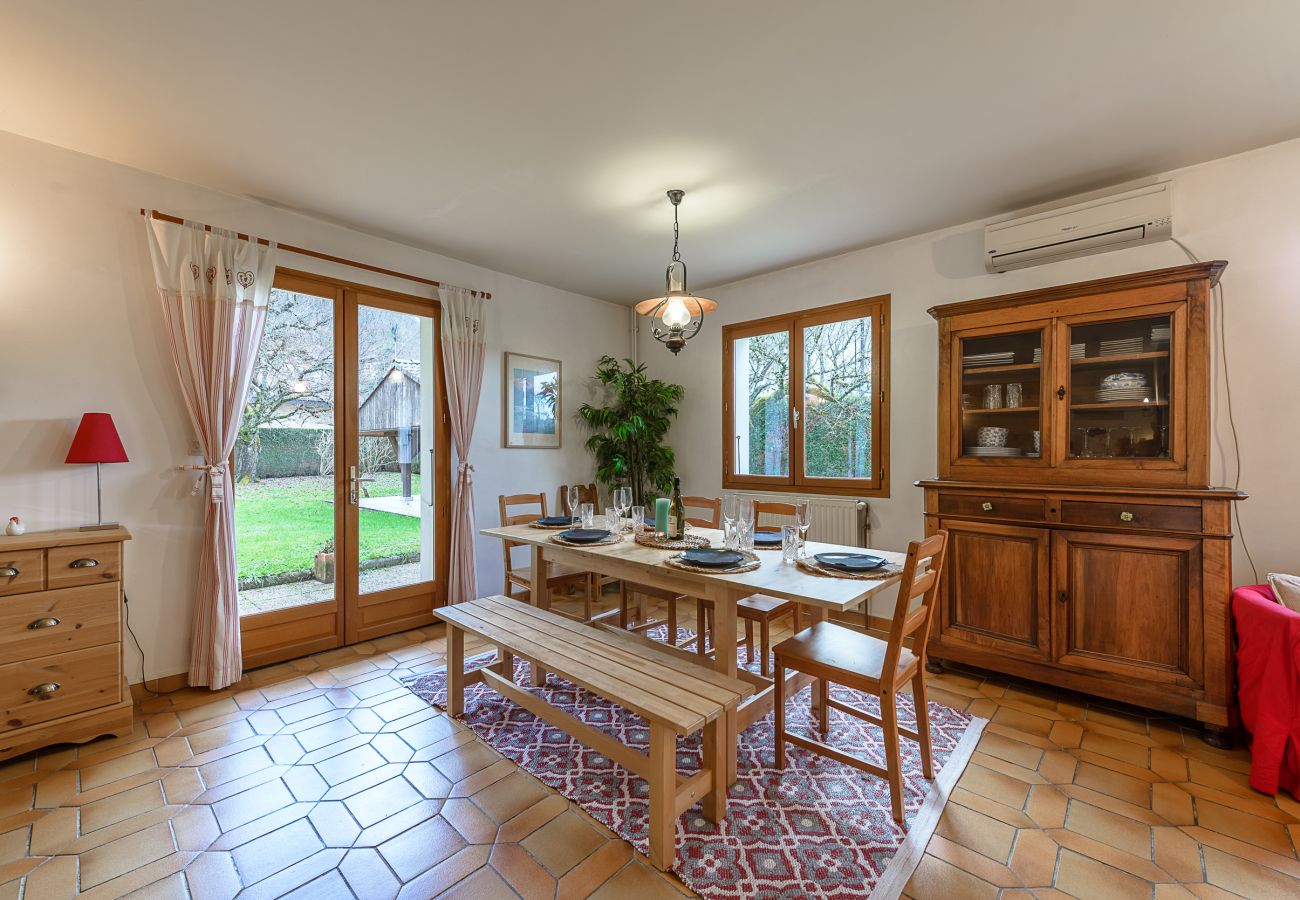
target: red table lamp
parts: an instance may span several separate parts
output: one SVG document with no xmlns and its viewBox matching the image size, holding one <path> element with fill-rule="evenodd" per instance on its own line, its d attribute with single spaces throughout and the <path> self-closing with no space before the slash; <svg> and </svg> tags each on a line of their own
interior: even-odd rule
<svg viewBox="0 0 1300 900">
<path fill-rule="evenodd" d="M 97 504 L 97 525 L 82 525 L 82 531 L 115 527 L 117 523 L 105 523 L 102 518 L 101 465 L 105 463 L 120 463 L 129 461 L 110 414 L 90 412 L 83 415 L 66 457 L 65 464 L 96 464 Z"/>
</svg>

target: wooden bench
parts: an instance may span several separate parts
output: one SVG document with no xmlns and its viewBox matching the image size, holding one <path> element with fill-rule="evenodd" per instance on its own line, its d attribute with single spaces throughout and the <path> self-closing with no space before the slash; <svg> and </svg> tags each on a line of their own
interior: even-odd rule
<svg viewBox="0 0 1300 900">
<path fill-rule="evenodd" d="M 681 656 L 662 653 L 635 635 L 585 625 L 515 600 L 497 595 L 434 610 L 434 615 L 447 623 L 447 711 L 454 716 L 464 715 L 464 686 L 480 681 L 515 703 L 649 782 L 649 860 L 662 871 L 671 868 L 675 858 L 675 825 L 680 814 L 699 801 L 707 818 L 717 823 L 726 813 L 728 718 L 733 724 L 738 703 L 754 691 L 752 684 L 723 675 Z M 513 659 L 516 655 L 644 718 L 650 725 L 650 750 L 648 756 L 628 747 L 513 683 Z M 688 777 L 675 772 L 677 737 L 703 731 L 703 757 L 700 771 Z M 464 635 L 468 632 L 497 647 L 500 661 L 492 667 L 464 673 Z"/>
</svg>

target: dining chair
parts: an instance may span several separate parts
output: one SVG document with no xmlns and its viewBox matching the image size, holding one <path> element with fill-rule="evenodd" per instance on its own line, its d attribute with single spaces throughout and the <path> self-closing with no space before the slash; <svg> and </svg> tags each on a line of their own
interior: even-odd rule
<svg viewBox="0 0 1300 900">
<path fill-rule="evenodd" d="M 939 531 L 927 539 L 909 545 L 887 641 L 830 621 L 820 621 L 775 646 L 774 694 L 775 768 L 786 768 L 786 741 L 888 780 L 894 821 L 903 822 L 900 734 L 919 743 L 924 778 L 934 778 L 924 670 L 927 643 L 947 545 L 947 532 Z M 829 711 L 835 709 L 883 728 L 886 760 L 885 769 L 824 743 L 829 736 Z M 813 688 L 816 693 L 813 715 L 821 742 L 785 731 L 784 681 L 787 668 L 815 677 Z M 831 698 L 829 688 L 832 683 L 878 696 L 880 712 L 878 717 Z M 895 698 L 899 687 L 911 681 L 917 728 L 912 730 L 899 726 Z M 904 645 L 910 636 L 911 647 Z"/>
<path fill-rule="evenodd" d="M 500 522 L 503 527 L 529 523 L 548 514 L 545 492 L 533 494 L 499 495 Z M 586 621 L 592 618 L 593 595 L 589 573 L 563 564 L 548 562 L 547 586 L 551 589 L 577 587 L 584 591 L 584 614 Z M 512 550 L 528 545 L 506 540 L 503 545 L 505 596 L 530 602 L 531 566 L 515 566 Z M 519 507 L 524 507 L 527 511 L 515 512 Z M 516 589 L 522 590 L 522 595 L 516 595 Z"/>
<path fill-rule="evenodd" d="M 798 633 L 802 624 L 799 604 L 761 594 L 754 594 L 737 602 L 737 618 L 745 622 L 746 662 L 752 664 L 755 657 L 755 625 L 759 632 L 758 647 L 761 673 L 765 678 L 770 673 L 770 635 L 772 622 L 787 613 L 791 613 L 793 630 Z M 755 501 L 755 529 L 761 524 L 762 514 L 794 518 L 795 506 L 791 503 L 768 501 Z M 705 622 L 705 627 L 701 634 L 712 631 L 713 609 L 711 601 L 697 599 L 697 622 Z M 704 654 L 703 640 L 697 644 L 697 652 Z M 720 511 L 721 501 L 715 501 Z"/>
<path fill-rule="evenodd" d="M 591 502 L 594 514 L 601 515 L 604 511 L 600 504 L 598 486 L 593 482 L 588 484 L 577 484 L 579 505 Z M 595 601 L 601 598 L 606 586 L 617 583 L 618 579 L 596 573 L 587 573 L 588 590 Z M 558 489 L 558 507 L 561 515 L 576 517 L 578 513 L 569 507 L 568 496 L 569 485 L 561 484 Z"/>
</svg>

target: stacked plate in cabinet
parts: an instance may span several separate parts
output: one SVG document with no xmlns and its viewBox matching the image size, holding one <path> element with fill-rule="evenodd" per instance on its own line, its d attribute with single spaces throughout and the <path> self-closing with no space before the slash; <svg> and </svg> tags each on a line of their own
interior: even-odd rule
<svg viewBox="0 0 1300 900">
<path fill-rule="evenodd" d="M 963 366 L 972 368 L 979 367 L 1010 365 L 1014 363 L 1015 353 L 1010 351 L 1004 352 L 992 352 L 966 355 L 962 357 Z"/>
<path fill-rule="evenodd" d="M 1143 352 L 1145 345 L 1145 338 L 1139 337 L 1106 340 L 1100 341 L 1100 355 L 1105 356 L 1137 354 Z"/>
<path fill-rule="evenodd" d="M 1102 379 L 1100 386 L 1096 393 L 1097 402 L 1145 401 L 1150 399 L 1150 389 L 1147 377 L 1141 373 L 1130 372 L 1111 374 Z"/>
<path fill-rule="evenodd" d="M 964 448 L 964 455 L 974 457 L 1018 457 L 1024 455 L 1020 448 L 1009 447 L 968 446 Z"/>
</svg>

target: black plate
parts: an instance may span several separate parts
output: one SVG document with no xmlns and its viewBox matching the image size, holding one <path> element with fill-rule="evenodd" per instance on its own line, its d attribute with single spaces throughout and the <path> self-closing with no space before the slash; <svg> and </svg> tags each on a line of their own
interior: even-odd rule
<svg viewBox="0 0 1300 900">
<path fill-rule="evenodd" d="M 714 568 L 730 568 L 744 563 L 746 559 L 744 555 L 737 551 L 721 549 L 693 549 L 681 552 L 680 557 L 683 561 L 693 565 Z"/>
<path fill-rule="evenodd" d="M 559 533 L 559 537 L 573 543 L 596 543 L 610 538 L 611 532 L 605 529 L 571 529 Z"/>
<path fill-rule="evenodd" d="M 754 541 L 756 546 L 780 546 L 782 542 L 782 536 L 780 531 L 761 530 L 754 533 Z"/>
<path fill-rule="evenodd" d="M 823 565 L 849 572 L 860 572 L 871 571 L 885 565 L 888 561 L 882 558 L 864 554 L 844 553 L 817 553 L 814 558 Z"/>
<path fill-rule="evenodd" d="M 536 524 L 547 526 L 571 525 L 573 521 L 573 517 L 563 516 L 547 516 L 536 520 Z"/>
</svg>

